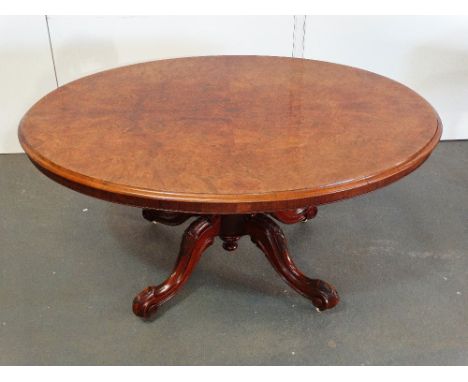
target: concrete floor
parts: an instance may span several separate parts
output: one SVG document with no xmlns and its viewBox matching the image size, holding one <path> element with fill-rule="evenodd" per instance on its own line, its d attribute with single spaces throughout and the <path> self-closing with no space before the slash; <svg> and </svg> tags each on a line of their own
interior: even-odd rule
<svg viewBox="0 0 468 382">
<path fill-rule="evenodd" d="M 162 308 L 154 321 L 145 323 L 131 313 L 131 300 L 143 287 L 162 281 L 170 272 L 185 225 L 176 228 L 151 224 L 142 219 L 138 209 L 107 203 L 77 193 L 52 182 L 37 171 L 23 155 L 0 155 L 0 365 L 137 365 L 347 365 L 468 364 L 468 142 L 443 142 L 423 167 L 397 183 L 367 195 L 319 208 L 318 218 L 305 224 L 284 227 L 292 255 L 300 268 L 310 276 L 316 276 L 335 284 L 343 301 L 333 310 L 318 314 L 309 302 L 290 290 L 274 272 L 261 253 L 247 238 L 242 238 L 238 250 L 232 254 L 222 250 L 219 241 L 207 251 L 190 280 L 179 295 Z"/>
</svg>

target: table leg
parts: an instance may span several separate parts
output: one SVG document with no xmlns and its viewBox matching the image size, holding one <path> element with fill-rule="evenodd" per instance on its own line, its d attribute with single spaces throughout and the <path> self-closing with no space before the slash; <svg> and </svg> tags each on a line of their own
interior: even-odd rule
<svg viewBox="0 0 468 382">
<path fill-rule="evenodd" d="M 273 267 L 286 282 L 299 293 L 312 301 L 313 305 L 320 310 L 324 310 L 332 308 L 339 302 L 339 297 L 335 288 L 329 284 L 318 279 L 310 279 L 299 271 L 290 257 L 289 257 L 286 239 L 280 227 L 271 219 L 265 215 L 260 214 L 254 216 L 246 222 L 246 231 L 250 236 L 252 241 L 262 250 Z"/>
<path fill-rule="evenodd" d="M 167 280 L 157 286 L 150 286 L 145 289 L 136 296 L 133 302 L 133 312 L 137 315 L 146 318 L 156 311 L 158 307 L 173 297 L 180 289 L 187 280 L 198 262 L 202 254 L 213 242 L 215 237 L 219 234 L 220 222 L 220 217 L 200 217 L 191 224 L 185 231 L 181 244 L 179 255 L 172 273 Z"/>
<path fill-rule="evenodd" d="M 286 239 L 280 227 L 266 214 L 246 214 L 244 215 L 228 215 L 200 216 L 186 230 L 183 237 L 178 258 L 173 271 L 169 278 L 160 285 L 147 287 L 135 297 L 133 304 L 133 310 L 136 315 L 147 318 L 160 306 L 174 296 L 187 280 L 204 251 L 213 243 L 215 237 L 219 236 L 223 242 L 224 249 L 231 251 L 236 249 L 239 238 L 245 235 L 249 235 L 251 239 L 263 252 L 273 267 L 286 282 L 295 290 L 310 300 L 320 310 L 332 309 L 339 301 L 339 297 L 335 287 L 321 280 L 309 278 L 300 272 L 290 257 L 288 251 Z M 305 208 L 268 214 L 282 222 L 288 224 L 304 221 L 315 216 L 317 210 L 315 206 Z M 147 209 L 142 212 L 145 219 L 171 225 L 181 224 L 194 215 L 190 214 L 171 213 Z"/>
</svg>

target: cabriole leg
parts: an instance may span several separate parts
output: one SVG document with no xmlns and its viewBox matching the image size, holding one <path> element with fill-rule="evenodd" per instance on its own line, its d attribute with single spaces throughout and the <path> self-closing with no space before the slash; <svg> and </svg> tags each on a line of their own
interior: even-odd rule
<svg viewBox="0 0 468 382">
<path fill-rule="evenodd" d="M 220 224 L 220 217 L 200 217 L 191 224 L 186 230 L 183 236 L 179 253 L 173 272 L 166 281 L 156 286 L 150 286 L 145 289 L 136 296 L 133 302 L 133 312 L 138 316 L 146 318 L 156 311 L 158 307 L 173 297 L 180 289 L 187 280 L 198 262 L 202 254 L 213 242 L 215 237 L 219 234 Z"/>
<path fill-rule="evenodd" d="M 310 279 L 299 271 L 289 256 L 286 239 L 281 229 L 272 219 L 261 213 L 250 218 L 246 223 L 246 232 L 250 236 L 252 241 L 262 250 L 273 267 L 286 282 L 299 293 L 312 301 L 313 305 L 320 310 L 324 310 L 332 308 L 339 302 L 339 297 L 335 288 L 331 285 L 319 279 Z"/>
</svg>

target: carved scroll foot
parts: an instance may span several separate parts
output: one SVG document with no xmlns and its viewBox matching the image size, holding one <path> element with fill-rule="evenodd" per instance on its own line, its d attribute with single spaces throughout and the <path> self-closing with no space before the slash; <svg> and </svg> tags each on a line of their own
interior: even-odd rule
<svg viewBox="0 0 468 382">
<path fill-rule="evenodd" d="M 280 222 L 287 224 L 294 224 L 300 222 L 305 222 L 315 217 L 317 213 L 317 207 L 313 206 L 292 210 L 288 210 L 272 213 L 270 215 Z"/>
<path fill-rule="evenodd" d="M 210 218 L 208 217 L 200 217 L 191 224 L 185 231 L 181 244 L 179 255 L 172 273 L 167 280 L 157 286 L 150 286 L 145 289 L 136 296 L 133 302 L 133 312 L 140 317 L 147 318 L 158 309 L 157 308 L 170 299 L 176 294 L 187 280 L 198 262 L 203 252 L 213 243 L 214 239 L 219 233 L 220 225 L 220 221 L 219 217 Z"/>
<path fill-rule="evenodd" d="M 305 297 L 312 301 L 313 305 L 320 310 L 324 310 L 332 308 L 339 302 L 339 297 L 335 288 L 326 282 L 316 279 L 310 279 L 299 271 L 289 256 L 286 239 L 280 227 L 271 219 L 268 216 L 259 214 L 254 216 L 246 222 L 246 232 L 250 235 L 252 242 L 256 244 L 264 253 L 271 264 L 283 279 L 293 288 Z"/>
<path fill-rule="evenodd" d="M 183 213 L 169 212 L 150 209 L 143 209 L 142 214 L 145 219 L 151 222 L 155 222 L 160 223 L 167 225 L 174 226 L 179 225 L 183 223 L 194 215 Z"/>
<path fill-rule="evenodd" d="M 166 281 L 156 286 L 149 286 L 137 295 L 133 302 L 133 310 L 136 315 L 147 318 L 177 293 L 189 277 L 204 251 L 213 243 L 215 237 L 219 236 L 223 242 L 224 249 L 231 251 L 236 249 L 240 238 L 245 235 L 249 235 L 251 239 L 263 252 L 273 267 L 286 282 L 295 290 L 310 300 L 320 310 L 332 309 L 339 301 L 338 293 L 333 286 L 321 280 L 308 278 L 298 270 L 289 255 L 285 237 L 279 226 L 266 214 L 246 214 L 242 215 L 201 216 L 190 225 L 186 230 L 183 237 L 177 261 L 172 273 Z M 146 209 L 142 211 L 145 219 L 171 225 L 181 224 L 193 215 L 189 214 L 172 213 Z M 316 215 L 316 207 L 312 207 L 276 213 L 271 215 L 284 223 L 290 224 L 308 219 Z"/>
</svg>

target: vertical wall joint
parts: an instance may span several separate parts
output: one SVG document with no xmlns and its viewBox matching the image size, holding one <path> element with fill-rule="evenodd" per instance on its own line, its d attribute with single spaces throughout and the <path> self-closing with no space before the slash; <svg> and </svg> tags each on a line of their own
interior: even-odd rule
<svg viewBox="0 0 468 382">
<path fill-rule="evenodd" d="M 305 43 L 306 29 L 306 21 L 307 15 L 295 15 L 294 17 L 293 40 L 292 57 L 304 58 Z"/>
</svg>

